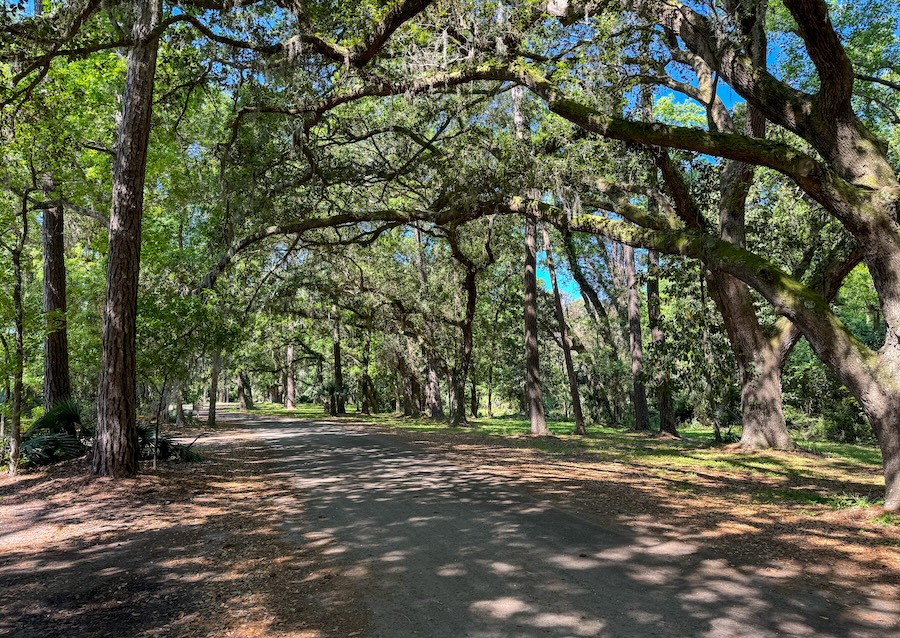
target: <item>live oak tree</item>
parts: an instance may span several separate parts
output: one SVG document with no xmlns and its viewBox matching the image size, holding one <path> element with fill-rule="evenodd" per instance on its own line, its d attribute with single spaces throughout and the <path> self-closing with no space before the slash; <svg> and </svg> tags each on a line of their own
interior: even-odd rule
<svg viewBox="0 0 900 638">
<path fill-rule="evenodd" d="M 740 279 L 758 291 L 805 336 L 823 362 L 834 370 L 861 404 L 878 437 L 884 460 L 887 508 L 900 508 L 900 424 L 896 420 L 900 390 L 894 386 L 898 365 L 896 325 L 900 311 L 900 289 L 893 274 L 900 256 L 900 233 L 896 220 L 900 186 L 886 149 L 858 117 L 853 108 L 854 68 L 829 18 L 824 0 L 784 0 L 820 81 L 815 93 L 799 90 L 774 77 L 766 68 L 767 61 L 747 52 L 743 36 L 729 25 L 740 22 L 742 6 L 718 8 L 736 19 L 729 23 L 721 22 L 714 11 L 701 12 L 680 4 L 658 0 L 638 0 L 621 7 L 636 18 L 677 37 L 687 52 L 698 57 L 767 121 L 802 139 L 818 157 L 783 142 L 770 142 L 738 133 L 699 130 L 630 120 L 569 94 L 565 72 L 556 77 L 552 56 L 534 55 L 504 46 L 500 54 L 489 44 L 482 49 L 489 59 L 417 80 L 393 90 L 431 90 L 481 81 L 504 81 L 522 84 L 545 102 L 550 111 L 592 133 L 625 142 L 678 148 L 779 171 L 844 225 L 859 243 L 863 259 L 872 275 L 888 330 L 885 343 L 877 352 L 860 343 L 832 313 L 823 297 L 763 258 L 725 240 L 669 226 L 657 220 L 632 218 L 649 228 L 640 229 L 610 218 L 577 218 L 570 224 L 574 229 L 602 233 L 634 245 L 701 258 L 708 266 Z M 592 13 L 591 8 L 563 5 L 561 19 Z M 382 84 L 376 89 L 355 90 L 355 94 L 386 94 L 393 89 Z"/>
</svg>

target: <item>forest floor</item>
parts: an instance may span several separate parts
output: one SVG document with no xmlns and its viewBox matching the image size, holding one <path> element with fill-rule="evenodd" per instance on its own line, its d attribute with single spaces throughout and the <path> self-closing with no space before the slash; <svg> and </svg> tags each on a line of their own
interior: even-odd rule
<svg viewBox="0 0 900 638">
<path fill-rule="evenodd" d="M 309 497 L 322 487 L 314 480 L 302 484 L 290 479 L 304 456 L 286 447 L 275 456 L 272 443 L 244 424 L 245 417 L 225 415 L 221 427 L 199 440 L 203 463 L 163 465 L 127 482 L 88 478 L 83 459 L 14 478 L 0 477 L 0 636 L 230 636 L 298 638 L 389 635 L 374 629 L 362 581 L 332 554 L 316 529 L 317 519 L 328 519 Z M 738 590 L 751 582 L 785 597 L 814 595 L 827 609 L 815 618 L 787 621 L 773 629 L 775 635 L 801 635 L 831 627 L 851 628 L 835 635 L 900 636 L 900 520 L 870 504 L 878 495 L 879 471 L 864 451 L 831 457 L 807 453 L 742 454 L 689 441 L 677 442 L 612 432 L 586 442 L 561 435 L 538 439 L 493 431 L 489 434 L 408 420 L 349 417 L 338 426 L 388 439 L 452 466 L 445 476 L 472 475 L 478 483 L 512 489 L 603 529 L 621 529 L 645 545 L 652 540 L 675 561 L 687 545 L 719 572 L 735 574 L 731 586 L 745 600 L 754 596 Z M 323 422 L 308 410 L 289 414 L 292 432 Z M 639 585 L 651 593 L 656 585 L 646 574 Z M 366 495 L 347 487 L 353 501 Z M 672 565 L 654 567 L 662 577 Z M 441 635 L 428 631 L 395 635 Z M 693 635 L 719 635 L 710 629 Z"/>
</svg>

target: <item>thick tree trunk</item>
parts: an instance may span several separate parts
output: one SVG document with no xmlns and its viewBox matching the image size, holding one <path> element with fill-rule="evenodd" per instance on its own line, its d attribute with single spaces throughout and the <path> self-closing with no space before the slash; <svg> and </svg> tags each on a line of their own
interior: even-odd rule
<svg viewBox="0 0 900 638">
<path fill-rule="evenodd" d="M 436 419 L 445 419 L 445 415 L 440 384 L 440 365 L 437 359 L 431 352 L 430 347 L 426 346 L 424 350 L 426 361 L 426 374 L 425 393 L 426 413 L 429 418 Z"/>
<path fill-rule="evenodd" d="M 781 380 L 781 362 L 777 345 L 767 338 L 760 325 L 746 284 L 729 275 L 714 271 L 710 278 L 712 295 L 722 316 L 738 365 L 741 383 L 742 435 L 740 443 L 741 447 L 752 450 L 772 448 L 789 449 L 794 447 L 784 419 Z M 737 162 L 727 162 L 721 176 L 720 215 L 720 237 L 742 248 L 745 243 L 745 215 L 746 201 L 753 178 L 753 168 Z M 756 124 L 757 128 L 748 132 L 764 133 L 764 125 Z"/>
<path fill-rule="evenodd" d="M 219 394 L 218 388 L 221 364 L 221 350 L 217 349 L 213 356 L 211 367 L 209 391 L 209 400 L 207 424 L 211 428 L 216 426 L 216 404 Z"/>
<path fill-rule="evenodd" d="M 742 377 L 741 397 L 743 430 L 740 442 L 741 447 L 754 450 L 770 448 L 781 449 L 792 449 L 794 445 L 787 430 L 783 412 L 783 405 L 780 360 L 770 347 L 760 352 L 753 363 L 749 365 L 745 362 L 739 365 Z"/>
<path fill-rule="evenodd" d="M 138 471 L 138 449 L 136 427 L 136 318 L 144 187 L 158 44 L 156 29 L 161 20 L 162 0 L 134 2 L 137 16 L 133 31 L 133 45 L 128 55 L 122 114 L 114 163 L 109 238 L 106 298 L 103 323 L 102 358 L 97 421 L 92 468 L 94 474 L 121 477 L 133 476 Z"/>
<path fill-rule="evenodd" d="M 239 374 L 242 381 L 246 402 L 246 409 L 254 409 L 255 406 L 253 397 L 252 384 L 251 378 L 249 376 L 246 372 L 240 372 Z"/>
<path fill-rule="evenodd" d="M 420 400 L 421 394 L 421 387 L 418 381 L 418 376 L 401 357 L 398 362 L 398 371 L 402 380 L 402 386 L 403 412 L 404 416 L 419 416 L 422 412 L 422 404 Z"/>
<path fill-rule="evenodd" d="M 64 215 L 62 205 L 52 205 L 43 212 L 42 236 L 43 242 L 43 307 L 45 315 L 44 356 L 44 408 L 48 411 L 71 395 L 68 352 L 66 310 L 66 277 L 63 228 Z M 48 174 L 44 178 L 44 192 L 47 199 L 53 196 L 54 186 L 52 177 Z M 76 432 L 73 425 L 69 434 L 75 436 Z"/>
<path fill-rule="evenodd" d="M 740 445 L 746 449 L 755 450 L 772 448 L 781 449 L 793 449 L 793 444 L 784 419 L 781 380 L 781 358 L 778 351 L 778 346 L 766 338 L 758 321 L 747 286 L 729 275 L 715 271 L 710 276 L 711 292 L 722 316 L 738 366 L 741 385 L 742 434 Z"/>
<path fill-rule="evenodd" d="M 452 391 L 451 424 L 456 426 L 466 424 L 466 396 L 465 389 L 466 379 L 462 374 L 461 369 L 457 368 L 451 372 Z"/>
<path fill-rule="evenodd" d="M 569 338 L 564 309 L 558 285 L 549 232 L 547 226 L 543 224 L 543 237 L 547 263 L 554 299 L 556 316 L 560 334 L 560 339 L 570 392 L 575 427 L 574 434 L 585 436 L 586 432 L 576 372 L 574 366 L 571 349 L 571 342 Z"/>
<path fill-rule="evenodd" d="M 649 273 L 647 284 L 648 317 L 652 340 L 657 358 L 663 358 L 664 340 L 664 332 L 660 324 L 661 312 L 661 303 L 659 287 L 659 256 L 654 250 L 648 253 Z M 670 379 L 667 367 L 668 362 L 663 359 L 659 363 L 659 370 L 657 374 L 657 394 L 660 422 L 660 432 L 678 436 L 675 420 Z"/>
<path fill-rule="evenodd" d="M 649 430 L 649 413 L 646 396 L 646 390 L 641 376 L 643 363 L 642 342 L 642 334 L 640 318 L 640 303 L 636 272 L 634 249 L 626 245 L 623 249 L 623 263 L 626 282 L 627 308 L 631 365 L 631 372 L 633 383 L 632 397 L 633 401 L 634 430 L 639 431 Z"/>
<path fill-rule="evenodd" d="M 243 410 L 247 410 L 247 405 L 245 392 L 243 382 L 242 374 L 239 372 L 236 378 L 237 393 L 238 397 L 239 409 Z"/>
<path fill-rule="evenodd" d="M 341 415 L 346 414 L 341 356 L 340 325 L 340 320 L 336 306 L 332 306 L 332 325 L 333 347 L 333 358 L 335 389 L 335 410 L 334 414 Z"/>
<path fill-rule="evenodd" d="M 240 409 L 245 410 L 252 410 L 254 406 L 251 381 L 248 374 L 243 371 L 238 371 L 236 379 Z"/>
<path fill-rule="evenodd" d="M 885 509 L 891 511 L 900 511 L 900 390 L 892 380 L 891 384 L 881 392 L 872 392 L 862 403 L 863 410 L 872 425 L 881 449 L 883 461 L 883 473 L 885 481 Z"/>
<path fill-rule="evenodd" d="M 295 385 L 294 354 L 293 345 L 288 345 L 286 352 L 286 372 L 285 395 L 285 407 L 288 409 L 294 409 L 295 405 Z"/>
<path fill-rule="evenodd" d="M 525 360 L 525 390 L 527 407 L 531 425 L 531 434 L 544 436 L 550 434 L 546 424 L 542 394 L 538 339 L 536 266 L 536 221 L 528 215 L 525 221 L 525 247 L 524 292 Z"/>
</svg>

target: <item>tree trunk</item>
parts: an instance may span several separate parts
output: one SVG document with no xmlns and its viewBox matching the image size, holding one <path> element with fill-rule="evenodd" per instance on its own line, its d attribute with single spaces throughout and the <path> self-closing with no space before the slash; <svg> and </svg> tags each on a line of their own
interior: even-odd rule
<svg viewBox="0 0 900 638">
<path fill-rule="evenodd" d="M 633 402 L 634 431 L 649 431 L 649 412 L 647 403 L 645 386 L 641 377 L 643 360 L 642 347 L 642 333 L 640 319 L 640 304 L 637 280 L 634 249 L 626 244 L 622 250 L 627 299 L 627 311 L 633 390 L 632 394 Z"/>
<path fill-rule="evenodd" d="M 11 252 L 14 279 L 13 288 L 14 324 L 15 331 L 14 342 L 14 374 L 12 404 L 9 463 L 8 472 L 12 476 L 17 474 L 21 456 L 21 424 L 23 405 L 24 371 L 24 317 L 22 255 L 28 232 L 28 207 L 27 198 L 23 196 L 21 204 L 21 227 L 16 243 Z"/>
<path fill-rule="evenodd" d="M 660 423 L 660 432 L 678 436 L 675 420 L 670 379 L 667 366 L 668 362 L 664 355 L 664 332 L 660 324 L 661 312 L 661 303 L 659 287 L 659 254 L 655 251 L 649 251 L 648 255 L 649 269 L 649 274 L 647 282 L 647 296 L 649 324 L 658 368 L 656 376 L 657 386 L 657 395 Z"/>
<path fill-rule="evenodd" d="M 487 391 L 487 406 L 486 406 L 488 418 L 493 418 L 493 366 L 489 364 L 488 368 Z"/>
<path fill-rule="evenodd" d="M 564 309 L 558 285 L 549 232 L 547 226 L 543 225 L 543 238 L 548 270 L 554 297 L 556 315 L 570 393 L 575 427 L 574 434 L 585 436 L 586 432 L 578 384 L 571 351 L 571 343 L 569 338 Z"/>
<path fill-rule="evenodd" d="M 239 372 L 240 377 L 242 380 L 246 402 L 246 409 L 250 410 L 254 409 L 255 405 L 253 399 L 252 382 L 249 376 L 246 372 Z"/>
<path fill-rule="evenodd" d="M 462 334 L 461 346 L 459 351 L 457 365 L 453 372 L 453 405 L 451 421 L 454 425 L 466 424 L 465 386 L 471 366 L 473 347 L 473 325 L 477 301 L 477 273 L 471 262 L 467 267 L 464 279 L 464 288 L 466 296 L 466 305 L 464 317 L 460 327 Z"/>
<path fill-rule="evenodd" d="M 244 389 L 242 374 L 239 372 L 236 378 L 237 393 L 238 397 L 239 409 L 243 410 L 247 409 L 246 397 Z"/>
<path fill-rule="evenodd" d="M 864 413 L 872 425 L 881 449 L 883 461 L 883 472 L 885 480 L 885 509 L 894 512 L 900 511 L 900 389 L 897 388 L 895 380 L 889 380 L 888 385 L 870 394 L 865 401 L 861 401 Z"/>
<path fill-rule="evenodd" d="M 332 306 L 332 324 L 333 346 L 333 356 L 335 391 L 335 410 L 334 414 L 341 415 L 346 414 L 341 356 L 340 325 L 340 320 L 336 306 Z"/>
<path fill-rule="evenodd" d="M 427 417 L 434 419 L 445 419 L 445 415 L 440 384 L 440 365 L 437 359 L 432 353 L 429 346 L 426 345 L 423 349 L 427 364 L 426 369 L 425 400 Z"/>
<path fill-rule="evenodd" d="M 478 418 L 479 414 L 479 404 L 476 385 L 474 377 L 470 379 L 470 413 L 473 418 Z"/>
<path fill-rule="evenodd" d="M 452 401 L 451 408 L 451 424 L 455 426 L 464 425 L 467 423 L 466 414 L 466 397 L 465 388 L 466 380 L 459 366 L 452 371 L 451 376 Z"/>
<path fill-rule="evenodd" d="M 320 393 L 319 398 L 322 402 L 323 412 L 330 414 L 330 410 L 329 397 L 326 395 L 324 383 L 324 363 L 322 359 L 318 359 L 316 362 L 315 383 L 318 393 Z"/>
<path fill-rule="evenodd" d="M 525 350 L 525 387 L 527 405 L 531 426 L 531 434 L 544 436 L 550 434 L 545 419 L 541 382 L 538 340 L 536 259 L 536 221 L 528 215 L 525 221 L 525 253 L 524 298 Z"/>
<path fill-rule="evenodd" d="M 740 442 L 741 447 L 750 450 L 770 449 L 793 449 L 793 444 L 784 419 L 781 380 L 781 359 L 776 345 L 766 338 L 759 323 L 746 284 L 724 273 L 713 271 L 710 276 L 711 292 L 722 316 L 738 366 L 741 384 L 742 436 Z"/>
<path fill-rule="evenodd" d="M 97 422 L 92 468 L 94 474 L 121 477 L 133 476 L 138 471 L 138 448 L 136 428 L 136 320 L 143 198 L 157 56 L 158 40 L 155 30 L 161 19 L 161 0 L 134 2 L 137 16 L 132 35 L 133 45 L 128 55 L 122 115 L 115 155 L 112 185 L 112 208 L 109 223 L 109 239 L 106 296 L 103 324 L 102 359 Z"/>
<path fill-rule="evenodd" d="M 212 361 L 210 379 L 209 402 L 207 423 L 210 428 L 216 427 L 216 403 L 218 396 L 218 390 L 221 361 L 221 350 L 217 349 L 214 353 Z"/>
<path fill-rule="evenodd" d="M 252 410 L 254 406 L 252 391 L 251 381 L 247 373 L 243 371 L 238 371 L 236 379 L 238 396 L 240 408 L 242 410 Z"/>
<path fill-rule="evenodd" d="M 758 355 L 755 361 L 750 365 L 743 361 L 739 366 L 742 377 L 741 397 L 743 430 L 740 444 L 743 448 L 756 450 L 769 448 L 782 449 L 792 449 L 794 445 L 786 427 L 783 411 L 783 406 L 780 359 L 772 348 L 764 348 Z"/>
<path fill-rule="evenodd" d="M 61 205 L 54 205 L 47 208 L 43 213 L 42 235 L 43 241 L 43 307 L 45 315 L 44 356 L 44 408 L 48 411 L 71 396 L 68 351 L 66 309 L 66 278 L 63 229 L 64 213 Z M 54 186 L 52 176 L 48 174 L 44 178 L 44 193 L 48 199 L 53 196 Z M 77 435 L 74 426 L 66 431 L 72 436 Z"/>
<path fill-rule="evenodd" d="M 374 411 L 377 411 L 373 394 L 372 382 L 369 369 L 370 365 L 371 341 L 371 327 L 368 325 L 365 335 L 365 340 L 363 348 L 362 373 L 362 401 L 361 412 L 364 414 L 369 414 Z"/>
<path fill-rule="evenodd" d="M 286 353 L 286 373 L 285 396 L 285 407 L 288 409 L 294 409 L 295 405 L 295 385 L 294 354 L 293 345 L 288 345 Z"/>
</svg>

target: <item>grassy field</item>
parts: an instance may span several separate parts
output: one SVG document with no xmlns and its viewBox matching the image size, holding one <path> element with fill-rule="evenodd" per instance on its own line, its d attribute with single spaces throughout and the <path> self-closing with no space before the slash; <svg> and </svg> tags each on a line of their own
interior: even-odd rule
<svg viewBox="0 0 900 638">
<path fill-rule="evenodd" d="M 445 423 L 386 414 L 370 415 L 351 413 L 342 419 L 420 434 L 429 440 L 462 441 L 466 443 L 539 450 L 548 455 L 591 463 L 619 463 L 645 468 L 648 473 L 661 477 L 678 476 L 675 488 L 691 494 L 696 487 L 690 478 L 698 473 L 711 471 L 749 480 L 747 484 L 753 499 L 759 502 L 804 504 L 837 508 L 864 507 L 878 504 L 883 495 L 880 451 L 875 447 L 822 442 L 802 442 L 796 452 L 771 451 L 747 453 L 726 445 L 716 444 L 710 429 L 680 429 L 681 439 L 664 438 L 607 427 L 589 427 L 587 436 L 572 436 L 573 424 L 568 421 L 548 421 L 551 437 L 530 437 L 528 422 L 520 418 L 471 419 L 468 428 L 451 427 Z M 312 419 L 323 419 L 321 406 L 304 404 L 290 411 L 277 404 L 260 404 L 253 410 L 253 414 Z M 884 523 L 898 523 L 897 516 L 885 515 Z"/>
</svg>

